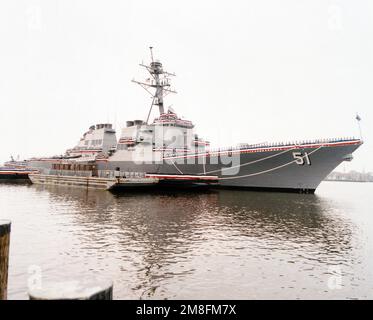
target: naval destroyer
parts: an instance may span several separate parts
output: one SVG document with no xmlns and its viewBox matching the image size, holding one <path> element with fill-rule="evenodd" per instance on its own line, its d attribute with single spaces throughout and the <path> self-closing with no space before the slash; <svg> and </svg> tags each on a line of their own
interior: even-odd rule
<svg viewBox="0 0 373 320">
<path fill-rule="evenodd" d="M 165 110 L 164 99 L 168 94 L 176 93 L 171 87 L 171 78 L 175 75 L 164 70 L 161 62 L 153 58 L 152 48 L 150 48 L 151 59 L 149 64 L 139 64 L 149 73 L 145 81 L 131 80 L 151 94 L 152 102 L 146 119 L 129 121 L 122 130 L 118 141 L 112 124 L 100 124 L 90 127 L 75 147 L 66 151 L 63 156 L 48 158 L 34 158 L 28 160 L 28 167 L 38 170 L 45 174 L 90 175 L 94 177 L 111 176 L 124 177 L 135 173 L 150 174 L 154 177 L 161 176 L 204 176 L 213 175 L 219 177 L 219 187 L 255 190 L 265 190 L 308 193 L 312 193 L 329 173 L 344 161 L 351 161 L 353 152 L 364 142 L 360 139 L 352 138 L 340 138 L 276 143 L 242 144 L 234 147 L 211 149 L 208 141 L 198 136 L 194 131 L 194 124 L 189 120 L 181 118 L 171 107 Z M 160 115 L 151 121 L 150 116 L 153 108 L 158 108 Z"/>
</svg>

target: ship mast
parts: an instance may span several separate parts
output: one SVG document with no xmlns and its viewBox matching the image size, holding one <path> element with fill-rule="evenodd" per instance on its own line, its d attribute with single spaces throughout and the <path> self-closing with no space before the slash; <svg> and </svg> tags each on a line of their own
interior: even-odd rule
<svg viewBox="0 0 373 320">
<path fill-rule="evenodd" d="M 164 71 L 162 64 L 159 60 L 154 60 L 153 55 L 153 47 L 150 47 L 151 62 L 150 65 L 140 64 L 140 66 L 144 67 L 148 71 L 152 78 L 148 78 L 145 82 L 134 80 L 131 81 L 138 84 L 149 93 L 152 97 L 152 102 L 147 118 L 146 123 L 148 124 L 149 119 L 153 106 L 156 105 L 159 107 L 160 116 L 165 113 L 164 108 L 164 97 L 170 93 L 175 93 L 177 92 L 171 89 L 170 81 L 170 77 L 175 75 L 175 74 Z"/>
</svg>

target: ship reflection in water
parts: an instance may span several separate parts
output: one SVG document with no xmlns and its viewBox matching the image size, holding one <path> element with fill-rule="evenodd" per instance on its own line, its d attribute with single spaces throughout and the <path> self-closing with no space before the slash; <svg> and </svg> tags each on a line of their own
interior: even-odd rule
<svg viewBox="0 0 373 320">
<path fill-rule="evenodd" d="M 130 299 L 205 299 L 285 299 L 373 298 L 373 242 L 371 236 L 373 229 L 372 218 L 368 214 L 372 201 L 368 196 L 372 190 L 372 185 L 328 182 L 322 185 L 319 195 L 309 195 L 223 191 L 199 193 L 158 194 L 132 193 L 118 195 L 101 191 L 74 189 L 58 186 L 32 186 L 0 185 L 0 215 L 13 220 L 9 288 L 9 298 L 26 298 L 27 281 L 40 274 L 43 279 L 59 279 L 91 273 L 105 275 L 114 280 L 115 298 Z M 352 193 L 349 200 L 344 195 Z M 365 191 L 367 196 L 361 201 Z"/>
</svg>

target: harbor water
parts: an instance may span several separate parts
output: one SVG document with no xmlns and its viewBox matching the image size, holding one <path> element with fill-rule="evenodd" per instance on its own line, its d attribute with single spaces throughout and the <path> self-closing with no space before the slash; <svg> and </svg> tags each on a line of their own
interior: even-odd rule
<svg viewBox="0 0 373 320">
<path fill-rule="evenodd" d="M 11 184 L 0 184 L 0 218 L 12 220 L 8 299 L 27 299 L 27 285 L 36 280 L 41 283 L 48 280 L 62 281 L 87 275 L 101 275 L 114 280 L 114 299 L 373 299 L 373 183 L 323 182 L 314 195 L 236 191 L 225 190 L 204 192 L 165 194 L 130 193 L 114 194 L 106 191 L 64 187 Z"/>
</svg>

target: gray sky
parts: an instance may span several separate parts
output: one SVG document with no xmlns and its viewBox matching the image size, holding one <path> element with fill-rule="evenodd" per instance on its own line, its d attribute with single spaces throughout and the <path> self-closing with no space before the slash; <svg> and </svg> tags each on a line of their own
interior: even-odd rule
<svg viewBox="0 0 373 320">
<path fill-rule="evenodd" d="M 193 121 L 199 134 L 209 139 L 214 146 L 240 143 L 338 137 L 358 135 L 355 113 L 360 112 L 365 143 L 355 154 L 355 161 L 345 166 L 346 170 L 352 169 L 373 171 L 373 126 L 373 2 L 368 0 L 281 0 L 182 1 L 162 0 L 155 1 L 31 0 L 2 0 L 0 4 L 0 129 L 1 139 L 0 162 L 8 160 L 11 153 L 23 157 L 62 154 L 64 150 L 75 145 L 83 133 L 91 124 L 109 121 L 115 123 L 118 130 L 128 120 L 146 117 L 151 102 L 145 91 L 130 82 L 133 77 L 142 79 L 145 75 L 138 65 L 141 61 L 149 62 L 149 45 L 155 46 L 155 56 L 163 62 L 166 70 L 177 73 L 173 83 L 179 94 L 166 99 L 166 106 L 171 105 L 180 114 Z"/>
</svg>

